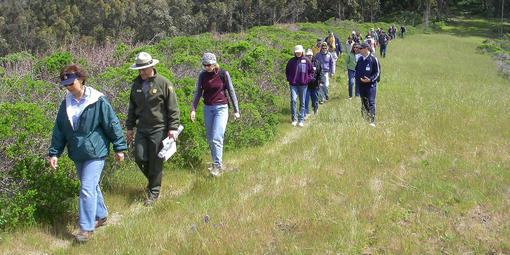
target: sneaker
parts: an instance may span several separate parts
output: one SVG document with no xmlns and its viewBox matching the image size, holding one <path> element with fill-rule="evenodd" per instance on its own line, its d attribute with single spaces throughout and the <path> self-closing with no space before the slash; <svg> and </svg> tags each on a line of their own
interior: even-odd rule
<svg viewBox="0 0 510 255">
<path fill-rule="evenodd" d="M 347 98 L 350 100 L 352 100 L 352 97 Z"/>
<path fill-rule="evenodd" d="M 309 114 L 306 114 L 304 118 L 304 120 L 308 120 L 309 118 Z"/>
<path fill-rule="evenodd" d="M 95 221 L 95 228 L 96 228 L 106 225 L 107 221 L 107 217 L 100 219 L 97 221 Z"/>
<path fill-rule="evenodd" d="M 375 122 L 371 122 L 369 125 L 373 127 L 377 127 L 376 126 Z"/>
<path fill-rule="evenodd" d="M 303 122 L 299 122 L 298 126 L 299 124 L 299 127 L 304 127 L 304 123 Z"/>
<path fill-rule="evenodd" d="M 152 197 L 148 198 L 144 203 L 144 206 L 148 207 L 150 206 L 157 201 L 158 198 L 156 197 Z"/>
<path fill-rule="evenodd" d="M 80 233 L 74 236 L 75 240 L 75 241 L 80 242 L 86 242 L 90 240 L 93 234 L 93 231 L 87 231 L 81 230 Z"/>
<path fill-rule="evenodd" d="M 297 125 L 297 121 L 293 121 L 291 124 L 292 126 L 296 126 Z"/>
<path fill-rule="evenodd" d="M 219 177 L 221 174 L 221 170 L 225 171 L 223 169 L 216 164 L 213 164 L 212 166 L 208 168 L 209 172 L 210 172 L 211 176 L 215 177 Z"/>
<path fill-rule="evenodd" d="M 321 101 L 318 103 L 323 104 L 324 104 L 324 101 Z"/>
</svg>

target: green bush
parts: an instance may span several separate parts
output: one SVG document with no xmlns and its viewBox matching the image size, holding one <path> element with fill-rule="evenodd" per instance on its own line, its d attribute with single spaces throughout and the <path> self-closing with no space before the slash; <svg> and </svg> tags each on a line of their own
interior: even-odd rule
<svg viewBox="0 0 510 255">
<path fill-rule="evenodd" d="M 38 191 L 32 190 L 28 191 L 20 191 L 15 194 L 15 196 L 11 197 L 4 196 L 0 198 L 0 229 L 7 230 L 12 230 L 20 226 L 28 226 L 36 223 L 36 220 L 34 214 L 37 203 L 35 199 L 34 199 Z"/>
<path fill-rule="evenodd" d="M 42 59 L 38 62 L 34 68 L 36 71 L 41 72 L 47 71 L 54 74 L 59 74 L 62 69 L 73 61 L 73 55 L 69 52 L 66 51 L 62 52 L 57 52 L 49 56 Z"/>
</svg>

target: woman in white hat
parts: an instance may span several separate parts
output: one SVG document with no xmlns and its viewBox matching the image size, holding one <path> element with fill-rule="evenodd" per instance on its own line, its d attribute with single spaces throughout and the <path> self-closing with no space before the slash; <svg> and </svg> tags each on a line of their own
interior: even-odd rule
<svg viewBox="0 0 510 255">
<path fill-rule="evenodd" d="M 228 109 L 229 97 L 233 108 L 235 121 L 240 118 L 240 113 L 237 99 L 229 73 L 225 70 L 220 68 L 213 53 L 208 52 L 203 54 L 201 63 L 204 69 L 200 73 L 197 80 L 190 116 L 192 122 L 196 121 L 196 109 L 201 98 L 204 97 L 204 106 L 203 115 L 206 128 L 206 134 L 210 148 L 213 165 L 209 170 L 211 175 L 216 177 L 220 175 L 223 170 L 222 160 L 224 135 L 228 119 Z"/>
</svg>

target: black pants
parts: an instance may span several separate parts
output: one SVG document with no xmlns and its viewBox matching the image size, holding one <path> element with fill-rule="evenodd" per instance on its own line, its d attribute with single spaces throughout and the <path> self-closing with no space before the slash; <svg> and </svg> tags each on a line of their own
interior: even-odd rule
<svg viewBox="0 0 510 255">
<path fill-rule="evenodd" d="M 149 198 L 157 198 L 160 192 L 162 176 L 163 159 L 159 158 L 157 155 L 162 147 L 162 141 L 166 136 L 166 129 L 143 129 L 141 128 L 137 130 L 135 138 L 135 161 L 148 180 L 147 193 Z"/>
<path fill-rule="evenodd" d="M 357 86 L 359 85 L 359 89 L 362 106 L 361 107 L 361 112 L 362 116 L 370 122 L 375 122 L 376 110 L 376 105 L 375 101 L 377 89 L 377 83 L 365 84 L 367 83 L 361 83 L 361 84 L 357 84 Z"/>
</svg>

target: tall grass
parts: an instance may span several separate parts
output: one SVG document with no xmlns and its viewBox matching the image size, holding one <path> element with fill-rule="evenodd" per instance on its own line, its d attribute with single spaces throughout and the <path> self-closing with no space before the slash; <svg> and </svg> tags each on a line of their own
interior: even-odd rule
<svg viewBox="0 0 510 255">
<path fill-rule="evenodd" d="M 295 254 L 510 254 L 510 111 L 510 83 L 497 75 L 495 63 L 487 56 L 475 54 L 475 48 L 482 38 L 431 34 L 413 36 L 394 41 L 389 45 L 387 58 L 381 59 L 382 80 L 378 86 L 377 107 L 377 128 L 372 128 L 360 117 L 360 100 L 347 100 L 347 86 L 343 74 L 340 82 L 333 84 L 331 100 L 319 108 L 319 115 L 306 122 L 304 128 L 291 128 L 288 115 L 282 116 L 281 138 L 267 146 L 225 152 L 225 159 L 234 170 L 217 179 L 207 177 L 205 168 L 192 172 L 185 170 L 167 170 L 163 182 L 162 199 L 151 208 L 142 208 L 144 179 L 134 165 L 106 180 L 106 203 L 114 220 L 110 225 L 98 230 L 92 241 L 84 245 L 69 245 L 69 237 L 56 230 L 32 230 L 3 237 L 0 253 L 52 252 L 61 254 Z M 286 100 L 281 107 L 289 107 Z"/>
</svg>

